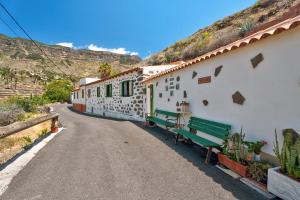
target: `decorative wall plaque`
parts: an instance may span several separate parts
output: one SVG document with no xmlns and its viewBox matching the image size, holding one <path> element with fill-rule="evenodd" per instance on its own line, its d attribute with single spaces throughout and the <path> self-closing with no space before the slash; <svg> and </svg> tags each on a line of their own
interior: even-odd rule
<svg viewBox="0 0 300 200">
<path fill-rule="evenodd" d="M 245 100 L 245 99 L 239 91 L 235 92 L 232 96 L 233 102 L 240 105 L 244 105 L 243 104 Z"/>
<path fill-rule="evenodd" d="M 203 77 L 198 79 L 198 84 L 204 84 L 212 82 L 211 81 L 211 76 L 206 76 L 208 77 Z"/>
<path fill-rule="evenodd" d="M 215 77 L 217 77 L 221 71 L 223 67 L 222 65 L 220 66 L 215 69 L 215 74 L 214 72 Z"/>
<path fill-rule="evenodd" d="M 208 100 L 203 100 L 203 103 L 206 107 L 209 103 Z"/>
<path fill-rule="evenodd" d="M 183 98 L 187 98 L 187 93 L 188 92 L 184 91 Z"/>
<path fill-rule="evenodd" d="M 197 72 L 195 71 L 193 71 L 192 77 L 193 79 L 197 76 Z"/>
<path fill-rule="evenodd" d="M 261 53 L 259 54 L 253 58 L 252 57 L 251 61 L 253 68 L 256 68 L 260 62 L 261 63 L 264 59 L 263 54 Z"/>
</svg>

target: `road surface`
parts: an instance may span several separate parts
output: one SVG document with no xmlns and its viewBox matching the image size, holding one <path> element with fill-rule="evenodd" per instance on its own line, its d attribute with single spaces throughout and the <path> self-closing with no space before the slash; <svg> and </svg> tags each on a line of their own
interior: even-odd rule
<svg viewBox="0 0 300 200">
<path fill-rule="evenodd" d="M 72 111 L 65 105 L 57 105 L 54 109 L 61 114 L 62 125 L 67 129 L 60 133 L 43 148 L 13 180 L 6 191 L 0 198 L 4 200 L 54 200 L 58 199 L 65 200 L 83 200 L 87 199 L 96 200 L 138 200 L 147 199 L 176 200 L 200 200 L 243 199 L 255 200 L 264 199 L 261 195 L 243 184 L 220 171 L 212 165 L 204 165 L 204 158 L 200 157 L 200 149 L 184 144 L 175 145 L 170 134 L 166 141 L 166 131 L 158 128 L 146 128 L 140 123 L 99 118 L 80 114 Z"/>
</svg>

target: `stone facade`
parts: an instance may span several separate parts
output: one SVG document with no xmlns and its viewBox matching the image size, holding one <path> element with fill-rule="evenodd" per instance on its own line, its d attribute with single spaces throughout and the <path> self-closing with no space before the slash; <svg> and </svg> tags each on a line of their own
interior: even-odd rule
<svg viewBox="0 0 300 200">
<path fill-rule="evenodd" d="M 118 77 L 102 82 L 87 86 L 86 91 L 91 90 L 91 96 L 87 97 L 86 104 L 86 112 L 104 116 L 124 119 L 137 120 L 142 120 L 144 117 L 144 100 L 145 98 L 143 92 L 144 85 L 139 81 L 142 74 L 141 72 L 134 72 L 129 74 Z M 124 97 L 121 94 L 121 85 L 123 81 L 132 81 L 133 92 L 132 96 L 128 96 Z M 112 97 L 106 97 L 106 86 L 112 83 Z M 97 90 L 98 86 L 100 89 L 100 97 L 97 97 Z"/>
<path fill-rule="evenodd" d="M 81 84 L 79 88 L 73 92 L 72 97 L 73 108 L 81 112 L 85 112 L 97 115 L 121 119 L 142 121 L 145 120 L 146 89 L 144 84 L 142 82 L 145 78 L 176 66 L 177 65 L 163 65 L 159 66 L 147 66 L 129 70 L 121 73 L 111 78 L 106 79 L 102 80 L 98 80 L 85 84 Z M 132 86 L 132 94 L 125 96 L 122 95 L 121 89 L 123 81 L 129 81 L 130 90 Z M 106 94 L 106 86 L 112 84 L 112 94 L 110 98 Z M 81 81 L 81 83 L 85 81 Z"/>
</svg>

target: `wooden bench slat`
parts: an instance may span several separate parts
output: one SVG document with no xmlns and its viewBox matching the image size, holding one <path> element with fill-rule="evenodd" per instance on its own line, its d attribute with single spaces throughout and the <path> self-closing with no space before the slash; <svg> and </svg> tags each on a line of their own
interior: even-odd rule
<svg viewBox="0 0 300 200">
<path fill-rule="evenodd" d="M 227 129 L 225 130 L 229 130 L 231 129 L 231 125 L 226 124 L 222 123 L 209 120 L 208 120 L 201 118 L 195 117 L 191 117 L 190 121 L 192 121 L 193 122 L 194 120 L 196 124 L 198 122 L 207 124 L 222 128 Z"/>
<path fill-rule="evenodd" d="M 173 131 L 185 137 L 190 139 L 199 144 L 205 147 L 219 147 L 220 145 L 216 143 L 201 137 L 195 134 L 191 133 L 190 132 L 183 129 L 176 129 Z"/>
<path fill-rule="evenodd" d="M 151 121 L 158 124 L 164 125 L 168 127 L 175 127 L 176 125 L 176 124 L 170 121 L 168 121 L 158 118 L 154 117 L 150 117 L 146 120 Z"/>
<path fill-rule="evenodd" d="M 156 109 L 155 112 L 155 113 L 164 115 L 168 116 L 177 117 L 179 116 L 179 113 L 176 113 L 168 111 Z"/>
<path fill-rule="evenodd" d="M 188 127 L 194 129 L 195 129 L 209 135 L 211 135 L 218 138 L 225 140 L 228 135 L 228 131 L 226 130 L 219 130 L 212 127 L 201 125 L 189 124 Z"/>
</svg>

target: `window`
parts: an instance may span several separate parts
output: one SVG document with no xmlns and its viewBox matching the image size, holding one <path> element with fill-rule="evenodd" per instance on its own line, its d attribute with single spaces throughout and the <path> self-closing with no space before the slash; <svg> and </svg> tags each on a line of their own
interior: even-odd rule
<svg viewBox="0 0 300 200">
<path fill-rule="evenodd" d="M 84 89 L 82 89 L 82 98 L 84 98 Z"/>
<path fill-rule="evenodd" d="M 76 97 L 76 92 L 74 92 L 73 95 L 73 99 L 77 98 Z"/>
<path fill-rule="evenodd" d="M 112 84 L 108 84 L 110 85 L 106 85 L 106 97 L 112 97 Z"/>
<path fill-rule="evenodd" d="M 126 97 L 132 96 L 133 94 L 133 83 L 130 79 L 129 81 L 126 81 L 122 82 L 121 87 L 121 96 Z"/>
<path fill-rule="evenodd" d="M 97 87 L 97 97 L 100 97 L 100 87 Z"/>
<path fill-rule="evenodd" d="M 76 94 L 77 92 L 77 99 L 79 99 L 79 92 L 77 90 Z"/>
<path fill-rule="evenodd" d="M 91 96 L 91 89 L 88 89 L 88 95 L 87 95 L 89 99 Z"/>
</svg>

